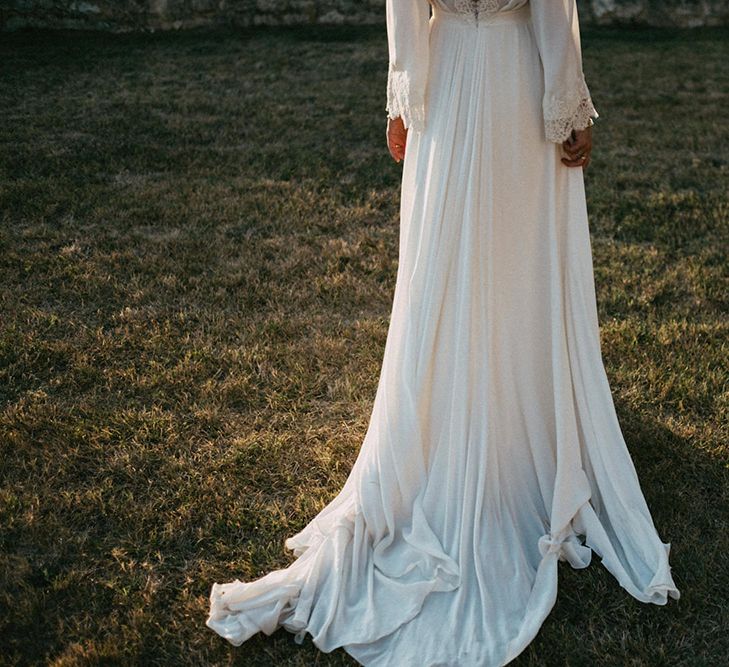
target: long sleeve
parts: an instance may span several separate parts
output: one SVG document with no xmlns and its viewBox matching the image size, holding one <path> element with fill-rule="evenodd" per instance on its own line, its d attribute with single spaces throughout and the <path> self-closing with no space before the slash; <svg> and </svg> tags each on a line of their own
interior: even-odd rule
<svg viewBox="0 0 729 667">
<path fill-rule="evenodd" d="M 420 131 L 424 130 L 425 118 L 425 93 L 428 74 L 429 58 L 429 0 L 386 0 L 386 16 L 389 57 L 386 110 L 389 118 L 402 117 L 405 127 Z"/>
<path fill-rule="evenodd" d="M 560 143 L 569 137 L 572 129 L 585 129 L 598 114 L 594 107 L 583 74 L 579 23 L 576 0 L 530 0 L 533 27 L 544 71 L 544 94 L 542 106 L 543 110 L 545 137 L 548 141 Z"/>
</svg>

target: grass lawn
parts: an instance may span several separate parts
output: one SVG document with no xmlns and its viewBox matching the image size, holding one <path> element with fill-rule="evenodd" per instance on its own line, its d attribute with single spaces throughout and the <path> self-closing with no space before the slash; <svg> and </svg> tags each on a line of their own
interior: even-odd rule
<svg viewBox="0 0 729 667">
<path fill-rule="evenodd" d="M 396 274 L 400 170 L 385 149 L 386 36 L 383 26 L 135 35 L 15 33 L 0 40 L 0 663 L 6 665 L 354 665 L 342 650 L 321 655 L 308 638 L 300 647 L 284 629 L 234 647 L 204 626 L 211 583 L 255 578 L 294 560 L 283 546 L 342 487 L 364 436 L 378 380 Z M 623 430 L 660 535 L 672 544 L 671 563 L 682 598 L 663 607 L 641 604 L 624 591 L 598 561 L 580 572 L 561 562 L 559 600 L 536 639 L 513 665 L 721 665 L 729 654 L 729 557 L 727 265 L 729 154 L 729 30 L 621 30 L 583 29 L 584 67 L 598 112 L 593 160 L 586 174 L 603 355 Z"/>
</svg>

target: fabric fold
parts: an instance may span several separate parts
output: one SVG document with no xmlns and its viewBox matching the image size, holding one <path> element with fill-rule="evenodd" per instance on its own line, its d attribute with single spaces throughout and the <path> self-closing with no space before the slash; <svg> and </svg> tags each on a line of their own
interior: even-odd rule
<svg viewBox="0 0 729 667">
<path fill-rule="evenodd" d="M 458 564 L 443 551 L 432 531 L 423 523 L 397 539 L 387 538 L 389 552 L 384 560 L 378 557 L 378 548 L 383 542 L 373 543 L 363 512 L 351 505 L 327 522 L 324 530 L 313 520 L 303 532 L 286 540 L 286 546 L 300 555 L 289 567 L 271 572 L 255 581 L 245 582 L 236 579 L 229 583 L 213 585 L 210 597 L 210 610 L 206 625 L 237 647 L 259 631 L 269 635 L 281 627 L 295 634 L 296 643 L 302 643 L 306 633 L 311 634 L 313 643 L 325 653 L 344 644 L 375 641 L 391 633 L 418 613 L 423 601 L 431 592 L 452 590 L 460 584 Z M 418 542 L 423 536 L 427 537 L 421 548 Z M 422 511 L 414 513 L 424 521 Z"/>
</svg>

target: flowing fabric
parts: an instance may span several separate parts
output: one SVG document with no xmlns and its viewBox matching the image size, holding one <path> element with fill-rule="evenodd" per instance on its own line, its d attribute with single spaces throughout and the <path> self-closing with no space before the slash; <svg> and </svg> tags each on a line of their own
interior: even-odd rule
<svg viewBox="0 0 729 667">
<path fill-rule="evenodd" d="M 546 68 L 532 6 L 521 0 L 479 15 L 439 1 L 427 23 L 427 78 L 419 101 L 417 72 L 389 78 L 391 101 L 411 113 L 402 175 L 398 272 L 380 377 L 368 428 L 353 468 L 341 491 L 303 530 L 285 541 L 297 560 L 254 581 L 213 584 L 207 625 L 236 646 L 258 632 L 270 634 L 282 626 L 302 642 L 306 632 L 324 653 L 341 646 L 362 665 L 377 667 L 477 667 L 505 665 L 529 645 L 556 601 L 559 559 L 578 569 L 589 565 L 593 551 L 628 593 L 643 602 L 661 605 L 679 596 L 668 561 L 670 545 L 659 539 L 619 426 L 601 356 L 589 231 L 582 169 L 563 166 L 549 100 Z M 580 79 L 568 105 L 559 107 L 574 126 L 582 108 L 597 116 Z"/>
</svg>

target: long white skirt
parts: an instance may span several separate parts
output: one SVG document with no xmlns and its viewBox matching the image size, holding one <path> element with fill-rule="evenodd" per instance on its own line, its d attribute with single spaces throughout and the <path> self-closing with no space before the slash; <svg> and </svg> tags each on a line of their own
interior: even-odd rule
<svg viewBox="0 0 729 667">
<path fill-rule="evenodd" d="M 545 141 L 542 129 L 543 72 L 527 10 L 476 28 L 452 15 L 436 14 L 430 22 L 431 58 L 424 133 L 410 132 L 403 164 L 399 266 L 382 368 L 368 429 L 353 469 L 340 493 L 300 532 L 284 542 L 298 558 L 289 566 L 254 581 L 213 584 L 208 626 L 237 646 L 259 631 L 270 634 L 282 625 L 302 642 L 306 632 L 323 652 L 342 647 L 362 665 L 397 667 L 477 667 L 505 665 L 528 646 L 556 601 L 558 559 L 580 569 L 589 565 L 593 550 L 628 593 L 643 602 L 661 604 L 680 596 L 669 571 L 669 547 L 657 534 L 617 419 L 601 356 L 588 221 L 582 169 L 563 166 L 559 145 Z"/>
</svg>

